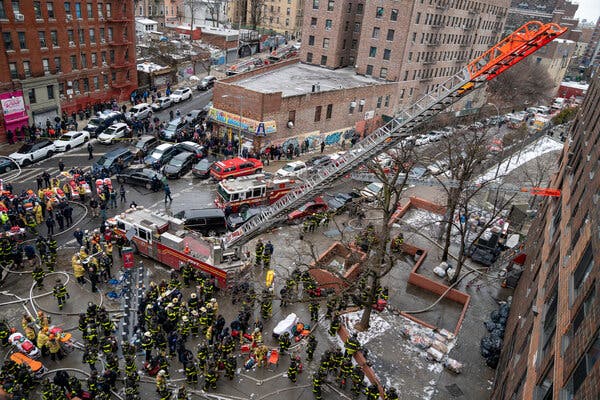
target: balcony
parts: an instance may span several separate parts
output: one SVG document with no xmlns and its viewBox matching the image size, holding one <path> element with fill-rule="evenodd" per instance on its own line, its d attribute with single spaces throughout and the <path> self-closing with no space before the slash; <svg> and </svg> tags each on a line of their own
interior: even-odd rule
<svg viewBox="0 0 600 400">
<path fill-rule="evenodd" d="M 436 41 L 432 41 L 434 42 L 430 42 L 425 45 L 428 47 L 432 47 L 439 46 L 440 44 L 440 42 Z"/>
<path fill-rule="evenodd" d="M 124 69 L 133 66 L 133 63 L 129 61 L 118 61 L 120 62 L 112 63 L 110 66 L 111 69 Z"/>
<path fill-rule="evenodd" d="M 120 23 L 127 22 L 131 21 L 126 17 L 117 15 L 112 15 L 106 18 L 109 23 Z"/>
</svg>

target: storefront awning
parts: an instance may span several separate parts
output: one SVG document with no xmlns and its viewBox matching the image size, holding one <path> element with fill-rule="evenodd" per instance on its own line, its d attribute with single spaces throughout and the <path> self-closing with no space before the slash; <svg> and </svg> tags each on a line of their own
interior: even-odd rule
<svg viewBox="0 0 600 400">
<path fill-rule="evenodd" d="M 246 133 L 252 134 L 258 136 L 265 136 L 276 132 L 276 121 L 259 121 L 248 118 L 242 116 L 241 121 L 239 115 L 231 113 L 212 107 L 208 113 L 208 120 L 220 124 L 236 129 L 240 129 L 240 121 L 241 123 L 241 130 Z"/>
</svg>

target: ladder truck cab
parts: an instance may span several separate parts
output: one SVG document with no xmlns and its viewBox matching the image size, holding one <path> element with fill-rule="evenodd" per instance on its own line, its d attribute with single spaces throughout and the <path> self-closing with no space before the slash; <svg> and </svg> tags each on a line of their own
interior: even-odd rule
<svg viewBox="0 0 600 400">
<path fill-rule="evenodd" d="M 266 179 L 264 174 L 256 174 L 232 180 L 226 180 L 219 182 L 217 189 L 217 196 L 215 200 L 216 206 L 223 209 L 227 208 L 232 212 L 244 212 L 253 207 L 272 204 L 291 191 L 297 184 L 295 180 L 284 178 Z"/>
<path fill-rule="evenodd" d="M 155 260 L 176 270 L 186 263 L 214 277 L 217 284 L 220 288 L 227 288 L 228 278 L 240 270 L 244 265 L 239 247 L 225 250 L 219 238 L 202 238 L 191 232 L 184 229 L 183 221 L 164 214 L 154 213 L 141 207 L 128 210 L 117 216 L 110 222 L 115 225 L 118 234 L 125 236 L 129 240 L 134 252 Z"/>
</svg>

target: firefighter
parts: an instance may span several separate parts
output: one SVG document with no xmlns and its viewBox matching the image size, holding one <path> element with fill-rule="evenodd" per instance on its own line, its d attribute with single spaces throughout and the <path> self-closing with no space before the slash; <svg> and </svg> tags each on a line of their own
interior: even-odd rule
<svg viewBox="0 0 600 400">
<path fill-rule="evenodd" d="M 313 360 L 313 356 L 317 346 L 318 342 L 314 335 L 312 335 L 308 337 L 308 341 L 306 349 L 307 354 L 307 358 L 308 362 Z"/>
<path fill-rule="evenodd" d="M 39 326 L 43 329 L 44 328 L 48 328 L 50 323 L 49 319 L 43 311 L 39 310 L 37 313 L 37 319 L 36 321 Z"/>
<path fill-rule="evenodd" d="M 370 384 L 365 391 L 365 393 L 367 400 L 375 400 L 379 399 L 380 395 L 379 390 L 377 385 L 373 384 Z"/>
<path fill-rule="evenodd" d="M 186 382 L 192 384 L 197 384 L 198 382 L 198 371 L 195 364 L 192 361 L 185 363 L 184 367 L 185 369 Z"/>
<path fill-rule="evenodd" d="M 85 351 L 83 357 L 83 363 L 87 363 L 89 365 L 90 369 L 92 372 L 96 371 L 96 367 L 95 364 L 97 361 L 97 353 L 95 349 L 94 350 L 90 345 L 86 346 Z"/>
<path fill-rule="evenodd" d="M 198 310 L 199 301 L 198 300 L 197 295 L 196 293 L 192 293 L 190 296 L 190 298 L 188 301 L 188 307 L 192 310 Z"/>
<path fill-rule="evenodd" d="M 156 390 L 159 395 L 161 400 L 166 400 L 170 398 L 172 393 L 171 392 L 168 388 L 167 384 L 166 371 L 162 370 L 161 369 L 157 375 L 156 382 Z"/>
<path fill-rule="evenodd" d="M 342 363 L 338 377 L 340 382 L 340 387 L 343 389 L 347 388 L 346 387 L 347 381 L 351 376 L 353 365 L 351 359 L 347 358 L 342 362 Z"/>
<path fill-rule="evenodd" d="M 91 396 L 93 399 L 98 390 L 98 375 L 96 370 L 93 370 L 91 374 L 88 378 L 86 383 L 87 383 L 88 390 L 92 396 Z"/>
<path fill-rule="evenodd" d="M 392 387 L 386 390 L 385 393 L 384 399 L 387 400 L 398 400 L 399 398 L 399 396 L 396 389 Z"/>
<path fill-rule="evenodd" d="M 209 364 L 205 375 L 205 380 L 203 389 L 206 393 L 209 389 L 213 389 L 213 390 L 217 388 L 217 373 L 215 369 L 215 365 Z"/>
<path fill-rule="evenodd" d="M 207 310 L 205 307 L 201 307 L 200 310 L 199 322 L 201 330 L 203 335 L 206 335 L 208 328 L 208 319 Z"/>
<path fill-rule="evenodd" d="M 336 312 L 334 315 L 333 319 L 331 321 L 329 332 L 330 336 L 336 336 L 341 326 L 341 321 L 338 313 Z"/>
<path fill-rule="evenodd" d="M 178 331 L 182 338 L 184 342 L 187 340 L 187 336 L 189 335 L 190 331 L 190 322 L 188 316 L 184 315 L 181 318 L 180 322 L 178 324 Z"/>
<path fill-rule="evenodd" d="M 193 272 L 192 268 L 188 262 L 182 264 L 181 268 L 181 272 L 183 281 L 185 287 L 188 288 L 190 287 L 190 283 L 192 276 L 192 272 Z"/>
<path fill-rule="evenodd" d="M 345 349 L 344 357 L 352 357 L 356 352 L 360 350 L 361 346 L 356 333 L 355 333 L 350 337 L 348 337 L 344 345 Z"/>
<path fill-rule="evenodd" d="M 38 264 L 37 263 L 32 272 L 32 276 L 38 288 L 38 290 L 42 290 L 43 288 L 43 281 L 45 274 L 44 269 L 43 271 L 42 267 Z"/>
<path fill-rule="evenodd" d="M 58 248 L 57 241 L 52 237 L 54 236 L 50 235 L 47 238 L 47 244 L 50 254 L 56 257 L 57 253 L 57 246 Z"/>
<path fill-rule="evenodd" d="M 263 292 L 263 299 L 261 303 L 261 315 L 264 320 L 266 320 L 270 318 L 272 314 L 272 299 L 268 291 L 264 291 L 266 292 Z"/>
<path fill-rule="evenodd" d="M 56 357 L 58 360 L 62 360 L 63 356 L 61 352 L 61 347 L 60 343 L 59 338 L 54 335 L 55 334 L 50 334 L 48 344 L 48 346 L 51 358 L 52 361 L 56 361 Z"/>
<path fill-rule="evenodd" d="M 255 263 L 256 267 L 261 265 L 264 249 L 265 247 L 261 239 L 258 239 L 258 240 L 255 247 Z"/>
<path fill-rule="evenodd" d="M 234 378 L 235 369 L 237 368 L 237 363 L 236 358 L 235 356 L 230 354 L 226 359 L 225 362 L 225 375 L 229 380 L 233 380 Z"/>
<path fill-rule="evenodd" d="M 148 331 L 146 332 L 145 332 L 143 337 L 141 341 L 141 346 L 142 348 L 145 352 L 145 358 L 146 362 L 150 362 L 151 360 L 152 354 L 152 350 L 154 343 L 151 333 Z"/>
<path fill-rule="evenodd" d="M 48 329 L 47 327 L 43 327 L 38 333 L 37 339 L 36 343 L 38 348 L 42 351 L 43 356 L 44 355 L 48 354 L 48 344 L 49 338 L 48 333 Z"/>
<path fill-rule="evenodd" d="M 198 366 L 202 372 L 205 368 L 206 362 L 208 355 L 208 349 L 206 345 L 205 344 L 201 344 L 198 348 L 197 354 L 198 362 Z"/>
<path fill-rule="evenodd" d="M 362 391 L 362 390 L 364 383 L 364 373 L 361 367 L 357 365 L 353 368 L 351 375 L 352 383 L 351 393 L 356 397 L 358 397 Z"/>
<path fill-rule="evenodd" d="M 318 314 L 320 306 L 318 302 L 316 300 L 312 300 L 310 304 L 309 303 L 310 320 L 316 322 L 318 321 L 319 314 Z"/>
<path fill-rule="evenodd" d="M 288 332 L 286 332 L 279 336 L 279 345 L 280 353 L 283 354 L 288 350 L 291 344 L 290 336 Z"/>
<path fill-rule="evenodd" d="M 291 360 L 287 373 L 288 378 L 294 383 L 298 382 L 297 381 L 298 367 L 296 360 Z"/>
<path fill-rule="evenodd" d="M 322 386 L 324 378 L 324 376 L 320 371 L 313 373 L 312 386 L 313 384 L 312 389 L 314 396 L 316 400 L 321 400 L 322 398 Z"/>
<path fill-rule="evenodd" d="M 53 289 L 53 296 L 57 299 L 59 310 L 62 310 L 67 298 L 69 298 L 69 295 L 66 288 L 60 279 L 56 279 L 56 284 Z"/>
<path fill-rule="evenodd" d="M 264 268 L 269 268 L 271 260 L 272 255 L 274 251 L 274 248 L 270 240 L 264 246 L 262 258 Z"/>
<path fill-rule="evenodd" d="M 386 287 L 381 287 L 381 285 L 378 289 L 377 294 L 379 298 L 387 302 L 389 298 L 389 289 Z"/>
</svg>

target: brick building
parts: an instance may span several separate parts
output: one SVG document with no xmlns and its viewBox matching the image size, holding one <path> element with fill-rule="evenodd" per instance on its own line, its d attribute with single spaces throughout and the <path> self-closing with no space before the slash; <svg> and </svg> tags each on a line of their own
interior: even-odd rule
<svg viewBox="0 0 600 400">
<path fill-rule="evenodd" d="M 305 2 L 301 55 L 301 61 L 329 68 L 349 66 L 356 68 L 356 73 L 398 83 L 398 102 L 409 105 L 430 89 L 456 73 L 468 62 L 481 54 L 501 39 L 510 0 L 490 0 L 479 1 L 447 0 L 381 0 L 368 2 L 347 0 L 311 0 Z"/>
<path fill-rule="evenodd" d="M 600 109 L 600 75 L 596 74 L 570 133 L 571 140 L 567 140 L 559 161 L 559 170 L 549 186 L 562 189 L 561 198 L 548 198 L 541 206 L 529 232 L 525 250 L 527 257 L 522 275 L 515 291 L 506 329 L 492 400 L 517 399 L 546 399 L 579 400 L 600 398 L 600 362 L 600 303 L 598 251 L 600 247 Z"/>
<path fill-rule="evenodd" d="M 333 71 L 315 66 L 299 63 L 297 59 L 291 59 L 246 73 L 229 77 L 218 81 L 213 90 L 213 107 L 209 112 L 209 120 L 213 122 L 213 132 L 232 137 L 237 134 L 242 115 L 242 130 L 247 142 L 255 140 L 257 131 L 263 134 L 259 146 L 264 146 L 272 144 L 299 143 L 307 137 L 312 144 L 319 144 L 322 140 L 329 144 L 336 143 L 354 132 L 358 122 L 362 130 L 365 124 L 367 129 L 373 129 L 382 116 L 392 114 L 395 97 L 395 84 L 357 75 L 350 67 Z"/>
<path fill-rule="evenodd" d="M 227 15 L 230 22 L 233 26 L 250 27 L 262 31 L 269 31 L 278 33 L 283 35 L 289 39 L 296 39 L 300 38 L 302 32 L 303 14 L 303 4 L 306 0 L 278 0 L 262 2 L 254 2 L 246 0 L 232 0 L 227 3 Z M 257 7 L 263 7 L 259 12 L 255 11 Z M 257 26 L 252 26 L 255 21 Z"/>
<path fill-rule="evenodd" d="M 0 94 L 22 92 L 24 106 L 29 118 L 7 127 L 4 122 L 0 124 L 0 141 L 5 140 L 5 131 L 27 123 L 45 123 L 47 118 L 52 119 L 63 112 L 72 113 L 93 104 L 113 99 L 126 100 L 137 86 L 135 42 L 135 28 L 133 3 L 122 0 L 89 0 L 85 2 L 57 2 L 50 0 L 16 0 L 0 2 L 0 21 L 2 25 L 2 40 L 0 44 Z"/>
<path fill-rule="evenodd" d="M 163 30 L 165 19 L 165 7 L 164 0 L 139 0 L 134 3 L 134 13 L 135 17 L 140 18 L 147 18 L 158 22 L 158 28 Z"/>
</svg>

